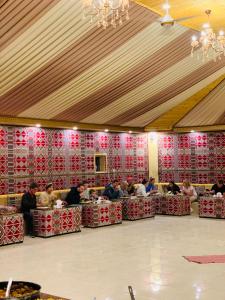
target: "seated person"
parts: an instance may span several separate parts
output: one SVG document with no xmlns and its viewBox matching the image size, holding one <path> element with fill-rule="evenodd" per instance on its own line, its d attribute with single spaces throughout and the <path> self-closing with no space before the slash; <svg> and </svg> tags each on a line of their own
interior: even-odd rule
<svg viewBox="0 0 225 300">
<path fill-rule="evenodd" d="M 197 201 L 197 193 L 195 189 L 188 180 L 184 180 L 183 182 L 183 186 L 181 190 L 183 194 L 189 196 L 190 202 L 190 209 L 192 213 L 193 209 L 191 207 L 192 201 L 193 203 L 196 199 Z"/>
<path fill-rule="evenodd" d="M 120 196 L 119 184 L 118 180 L 113 180 L 113 182 L 111 184 L 107 185 L 103 193 L 103 196 L 107 197 L 109 200 L 118 199 Z"/>
<path fill-rule="evenodd" d="M 176 185 L 174 181 L 170 181 L 167 187 L 167 192 L 170 192 L 175 195 L 181 193 L 179 186 L 177 184 Z"/>
<path fill-rule="evenodd" d="M 151 177 L 150 177 L 148 185 L 146 186 L 146 190 L 147 194 L 149 192 L 151 194 L 157 193 L 158 191 L 157 192 L 157 187 L 155 185 L 155 178 Z"/>
<path fill-rule="evenodd" d="M 53 208 L 53 206 L 56 199 L 57 201 L 57 197 L 56 195 L 54 191 L 53 193 L 53 185 L 54 184 L 50 183 L 46 185 L 45 191 L 41 193 L 37 204 L 40 207 L 46 207 Z"/>
<path fill-rule="evenodd" d="M 96 190 L 92 189 L 90 189 L 89 194 L 89 200 L 93 201 L 97 201 L 98 199 L 98 195 Z"/>
<path fill-rule="evenodd" d="M 24 194 L 23 193 L 21 204 L 21 211 L 23 214 L 23 215 L 27 228 L 28 235 L 34 237 L 33 224 L 33 217 L 31 213 L 31 210 L 37 208 L 37 204 L 36 193 L 38 190 L 38 185 L 34 182 L 32 183 L 31 183 L 29 187 L 29 191 Z"/>
<path fill-rule="evenodd" d="M 89 183 L 86 181 L 83 182 L 84 190 L 81 195 L 81 199 L 83 199 L 88 200 L 89 198 Z"/>
<path fill-rule="evenodd" d="M 148 182 L 145 178 L 144 180 L 143 178 L 142 183 L 140 183 L 137 189 L 136 194 L 138 196 L 145 196 L 143 197 L 149 196 L 150 192 L 146 192 L 146 188 L 148 184 Z"/>
<path fill-rule="evenodd" d="M 122 181 L 120 187 L 120 197 L 127 197 L 129 196 L 128 189 L 128 182 L 126 181 Z"/>
<path fill-rule="evenodd" d="M 70 191 L 67 195 L 65 201 L 68 204 L 66 205 L 71 205 L 80 204 L 81 196 L 84 191 L 84 187 L 83 183 L 81 183 L 76 186 L 77 187 L 72 187 Z"/>
<path fill-rule="evenodd" d="M 127 180 L 128 185 L 127 190 L 129 195 L 135 195 L 135 186 L 131 177 L 128 177 Z"/>
<path fill-rule="evenodd" d="M 212 193 L 216 195 L 217 193 L 221 193 L 223 195 L 225 192 L 225 186 L 223 180 L 218 180 L 217 183 L 212 186 L 211 191 Z"/>
</svg>

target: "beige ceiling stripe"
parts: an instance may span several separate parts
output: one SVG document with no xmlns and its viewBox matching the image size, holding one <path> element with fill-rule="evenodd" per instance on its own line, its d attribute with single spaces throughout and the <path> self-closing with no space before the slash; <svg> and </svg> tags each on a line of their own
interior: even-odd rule
<svg viewBox="0 0 225 300">
<path fill-rule="evenodd" d="M 137 65 L 124 74 L 97 91 L 96 93 L 92 94 L 88 97 L 64 111 L 55 117 L 57 119 L 65 120 L 64 119 L 80 121 L 97 112 L 124 95 L 128 92 L 136 88 L 152 78 L 153 78 L 190 54 L 190 49 L 188 45 L 192 31 L 187 31 L 152 55 L 143 60 Z M 183 46 L 178 48 L 176 44 L 180 44 Z M 86 109 L 87 105 L 89 109 Z"/>
<path fill-rule="evenodd" d="M 180 104 L 188 98 L 190 97 L 208 85 L 219 77 L 224 74 L 225 69 L 220 69 L 220 70 L 216 72 L 210 76 L 194 85 L 185 91 L 176 96 L 164 103 L 136 118 L 131 121 L 127 122 L 121 125 L 128 126 L 134 126 L 143 127 L 145 126 L 156 119 L 169 110 L 175 107 Z"/>
<path fill-rule="evenodd" d="M 176 81 L 172 82 L 169 86 L 160 92 L 148 98 L 144 101 L 131 108 L 129 108 L 123 113 L 118 116 L 113 118 L 106 123 L 109 124 L 121 124 L 130 121 L 146 112 L 146 111 L 150 110 L 174 97 L 178 94 L 184 91 L 192 86 L 215 72 L 220 69 L 224 66 L 225 59 L 218 62 L 211 61 L 203 65 L 202 66 Z"/>
<path fill-rule="evenodd" d="M 140 6 L 135 5 L 130 8 L 130 21 L 124 23 L 124 25 L 120 26 L 115 29 L 111 27 L 106 30 L 95 27 L 84 34 L 72 44 L 61 52 L 47 63 L 6 93 L 0 98 L 1 115 L 8 115 L 11 113 L 13 105 L 15 107 L 14 112 L 16 116 L 66 84 L 90 68 L 103 59 L 112 52 L 124 44 L 130 39 L 145 28 L 158 17 Z M 20 106 L 16 105 L 17 101 L 20 101 Z"/>
<path fill-rule="evenodd" d="M 49 10 L 61 0 L 35 0 L 37 1 L 29 0 L 23 0 L 21 1 L 17 0 L 15 1 L 7 1 L 14 5 L 9 5 L 8 9 L 1 8 L 0 11 L 1 28 L 0 33 L 0 51 L 8 45 L 26 30 L 30 26 L 34 23 L 41 17 Z"/>
<path fill-rule="evenodd" d="M 105 123 L 114 117 L 116 117 L 139 104 L 145 101 L 156 94 L 162 91 L 168 87 L 175 82 L 186 76 L 186 75 L 199 68 L 203 63 L 197 60 L 195 64 L 190 64 L 191 57 L 187 57 L 182 60 L 176 64 L 162 72 L 160 74 L 131 91 L 122 97 L 118 99 L 109 105 L 100 110 L 94 114 L 82 120 L 82 122 L 93 123 L 93 120 L 97 120 L 98 123 L 101 124 Z"/>
<path fill-rule="evenodd" d="M 150 55 L 157 51 L 171 41 L 186 31 L 186 28 L 178 26 L 177 29 L 172 31 L 162 39 L 162 35 L 166 33 L 159 25 L 158 23 L 153 23 L 126 43 L 103 59 L 98 63 L 70 82 L 35 105 L 19 115 L 24 117 L 29 116 L 33 117 L 37 114 L 42 118 L 51 118 L 73 105 L 77 103 L 115 79 L 126 73 L 131 68 L 136 65 Z M 54 103 L 54 111 L 52 108 L 52 103 Z"/>
<path fill-rule="evenodd" d="M 1 95 L 24 79 L 46 63 L 50 59 L 51 59 L 72 43 L 95 25 L 91 25 L 87 22 L 81 21 L 82 9 L 81 2 L 62 0 L 33 25 L 23 34 L 0 53 L 2 62 L 0 70 L 1 78 Z"/>
<path fill-rule="evenodd" d="M 221 111 L 225 111 L 225 80 L 223 80 L 223 82 L 218 85 L 209 95 L 190 112 L 179 122 L 176 125 L 176 127 L 194 126 L 211 125 L 216 124 L 216 122 L 221 116 Z M 225 75 L 225 67 L 223 71 Z"/>
</svg>

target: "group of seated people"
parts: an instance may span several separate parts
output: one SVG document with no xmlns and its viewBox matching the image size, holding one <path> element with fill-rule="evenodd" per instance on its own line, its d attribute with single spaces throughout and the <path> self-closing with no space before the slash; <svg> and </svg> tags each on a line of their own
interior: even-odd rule
<svg viewBox="0 0 225 300">
<path fill-rule="evenodd" d="M 33 218 L 31 212 L 32 209 L 36 209 L 38 207 L 44 207 L 53 208 L 57 197 L 56 193 L 53 190 L 53 184 L 51 183 L 47 184 L 44 192 L 41 193 L 37 200 L 36 194 L 38 190 L 38 186 L 34 181 L 30 186 L 29 191 L 22 196 L 21 207 L 21 211 L 24 215 L 24 219 L 27 225 L 28 234 L 33 235 Z M 158 189 L 152 176 L 149 180 L 143 179 L 141 183 L 136 186 L 131 178 L 120 183 L 118 180 L 114 180 L 106 186 L 102 194 L 103 197 L 109 200 L 115 200 L 123 197 L 134 196 L 149 196 L 158 193 Z M 75 205 L 80 204 L 82 200 L 94 201 L 98 200 L 98 194 L 96 190 L 89 188 L 89 182 L 83 182 L 74 187 L 71 188 L 64 201 L 64 205 Z M 166 188 L 166 192 L 172 194 L 182 194 L 190 197 L 190 202 L 197 200 L 197 193 L 195 189 L 188 180 L 184 180 L 181 189 L 174 181 L 170 181 Z M 225 196 L 225 186 L 222 180 L 218 180 L 218 182 L 212 186 L 211 191 L 206 192 L 210 194 L 216 194 L 220 193 Z"/>
</svg>

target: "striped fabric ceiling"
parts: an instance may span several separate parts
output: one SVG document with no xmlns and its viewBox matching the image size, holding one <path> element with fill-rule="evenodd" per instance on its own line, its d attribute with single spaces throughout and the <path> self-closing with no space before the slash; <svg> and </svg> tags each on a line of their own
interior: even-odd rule
<svg viewBox="0 0 225 300">
<path fill-rule="evenodd" d="M 143 128 L 211 83 L 225 73 L 225 58 L 216 62 L 212 61 L 204 62 L 190 57 L 190 39 L 195 30 L 179 25 L 167 30 L 161 27 L 157 21 L 159 15 L 133 2 L 130 11 L 130 20 L 117 29 L 110 28 L 104 30 L 82 19 L 82 0 L 1 0 L 0 5 L 1 30 L 0 35 L 0 105 L 1 109 L 0 116 L 41 119 L 60 121 L 80 122 L 90 124 L 102 124 L 138 127 Z M 224 95 L 224 80 L 216 89 L 179 122 L 179 126 L 189 126 L 220 124 L 224 124 Z M 213 107 L 212 102 L 223 107 L 223 111 L 216 112 L 213 116 L 207 113 L 207 107 Z M 200 119 L 198 110 L 202 111 Z"/>
</svg>

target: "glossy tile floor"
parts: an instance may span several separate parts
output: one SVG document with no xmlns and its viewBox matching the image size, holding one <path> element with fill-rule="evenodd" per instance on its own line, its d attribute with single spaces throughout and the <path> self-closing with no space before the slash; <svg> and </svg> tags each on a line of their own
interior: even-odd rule
<svg viewBox="0 0 225 300">
<path fill-rule="evenodd" d="M 93 300 L 94 296 L 99 300 L 130 300 L 127 290 L 127 285 L 132 285 L 136 292 L 136 300 L 192 300 L 196 299 L 205 300 L 225 300 L 225 264 L 216 264 L 200 265 L 188 262 L 181 257 L 185 255 L 198 255 L 225 254 L 225 221 L 209 219 L 200 219 L 196 216 L 175 217 L 163 216 L 158 216 L 153 219 L 149 219 L 132 222 L 125 222 L 119 225 L 95 229 L 83 229 L 84 232 L 46 239 L 36 238 L 37 239 L 26 238 L 24 244 L 9 246 L 0 248 L 0 280 L 4 280 L 12 276 L 17 279 L 28 280 L 40 283 L 43 287 L 43 291 L 77 300 Z"/>
</svg>

